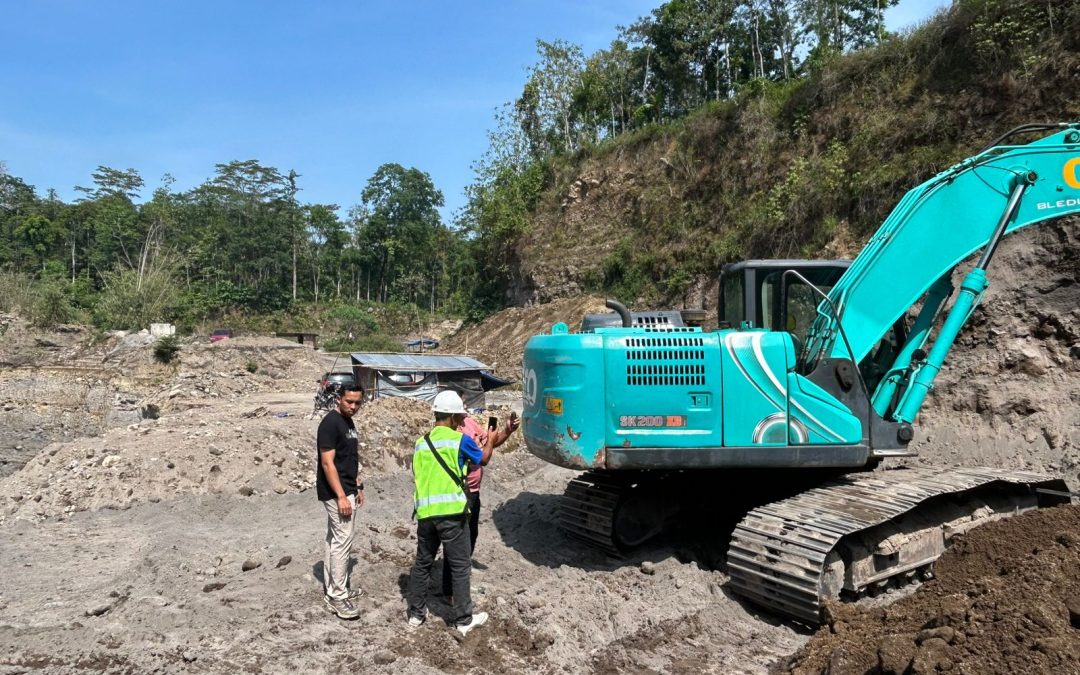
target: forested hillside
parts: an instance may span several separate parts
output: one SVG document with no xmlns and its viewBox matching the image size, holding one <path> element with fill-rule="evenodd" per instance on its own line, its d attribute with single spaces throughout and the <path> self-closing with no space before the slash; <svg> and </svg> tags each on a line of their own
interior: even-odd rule
<svg viewBox="0 0 1080 675">
<path fill-rule="evenodd" d="M 1074 92 L 1080 77 L 1080 1 L 1024 2 L 1017 0 L 958 0 L 950 10 L 905 36 L 887 36 L 880 44 L 851 54 L 804 61 L 798 78 L 759 78 L 737 87 L 733 97 L 705 104 L 669 123 L 646 125 L 564 159 L 548 161 L 550 177 L 525 228 L 515 238 L 518 266 L 508 288 L 516 305 L 589 291 L 603 289 L 639 306 L 671 303 L 708 304 L 713 295 L 704 291 L 725 262 L 751 257 L 811 257 L 853 255 L 906 191 L 1023 122 L 1080 121 L 1080 100 Z"/>
<path fill-rule="evenodd" d="M 387 304 L 404 317 L 424 311 L 476 317 L 497 309 L 591 291 L 612 292 L 636 304 L 701 303 L 702 290 L 726 262 L 749 256 L 810 256 L 848 253 L 873 230 L 904 191 L 1020 122 L 1080 119 L 1075 87 L 1080 71 L 1080 1 L 956 0 L 952 8 L 906 36 L 886 33 L 881 13 L 896 0 L 670 0 L 630 26 L 616 29 L 610 46 L 589 55 L 568 41 L 538 42 L 538 60 L 528 71 L 520 95 L 500 110 L 487 154 L 478 159 L 467 206 L 446 223 L 439 214 L 444 195 L 421 168 L 384 163 L 358 191 L 358 205 L 304 203 L 303 176 L 253 160 L 226 160 L 201 186 L 178 191 L 168 176 L 154 186 L 135 170 L 99 166 L 71 203 L 0 169 L 0 310 L 19 308 L 43 325 L 83 319 L 104 328 L 140 328 L 155 320 L 173 320 L 188 329 L 223 315 L 304 315 L 315 321 L 331 319 L 348 333 L 376 334 Z"/>
</svg>

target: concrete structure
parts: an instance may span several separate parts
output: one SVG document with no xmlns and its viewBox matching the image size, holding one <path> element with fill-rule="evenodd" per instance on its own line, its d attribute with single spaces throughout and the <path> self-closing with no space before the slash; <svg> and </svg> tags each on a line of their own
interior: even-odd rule
<svg viewBox="0 0 1080 675">
<path fill-rule="evenodd" d="M 170 323 L 152 323 L 150 326 L 150 335 L 155 338 L 158 338 L 166 336 L 174 335 L 176 330 L 174 325 Z"/>
</svg>

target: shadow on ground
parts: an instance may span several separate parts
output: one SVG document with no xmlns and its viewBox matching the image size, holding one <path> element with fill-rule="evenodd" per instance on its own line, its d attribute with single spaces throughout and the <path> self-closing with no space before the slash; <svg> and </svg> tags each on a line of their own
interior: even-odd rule
<svg viewBox="0 0 1080 675">
<path fill-rule="evenodd" d="M 519 553 L 532 564 L 556 569 L 563 565 L 586 570 L 613 570 L 628 566 L 637 566 L 646 561 L 657 562 L 674 557 L 684 563 L 695 562 L 701 567 L 716 569 L 723 563 L 722 554 L 730 537 L 731 526 L 704 533 L 697 520 L 675 528 L 643 545 L 617 557 L 572 538 L 559 528 L 557 510 L 562 495 L 541 494 L 523 492 L 504 502 L 493 511 L 492 520 L 504 544 Z"/>
</svg>

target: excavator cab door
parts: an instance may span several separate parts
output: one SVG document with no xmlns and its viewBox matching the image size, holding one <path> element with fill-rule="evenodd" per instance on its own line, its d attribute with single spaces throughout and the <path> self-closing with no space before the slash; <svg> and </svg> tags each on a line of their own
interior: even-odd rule
<svg viewBox="0 0 1080 675">
<path fill-rule="evenodd" d="M 846 270 L 851 262 L 844 260 L 822 261 L 800 260 L 751 260 L 724 266 L 721 276 L 718 320 L 720 327 L 738 328 L 746 322 L 753 327 L 788 331 L 796 340 L 796 347 L 801 343 L 814 319 L 821 297 L 818 291 L 826 294 Z M 787 270 L 794 270 L 798 275 L 784 275 Z"/>
</svg>

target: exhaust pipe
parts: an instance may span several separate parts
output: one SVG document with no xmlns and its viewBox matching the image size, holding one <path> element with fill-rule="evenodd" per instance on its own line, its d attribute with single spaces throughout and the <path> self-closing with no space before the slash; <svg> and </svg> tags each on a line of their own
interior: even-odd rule
<svg viewBox="0 0 1080 675">
<path fill-rule="evenodd" d="M 632 326 L 632 319 L 629 311 L 626 306 L 614 299 L 607 299 L 605 303 L 606 307 L 614 311 L 620 315 L 622 322 L 622 326 L 627 328 Z"/>
</svg>

